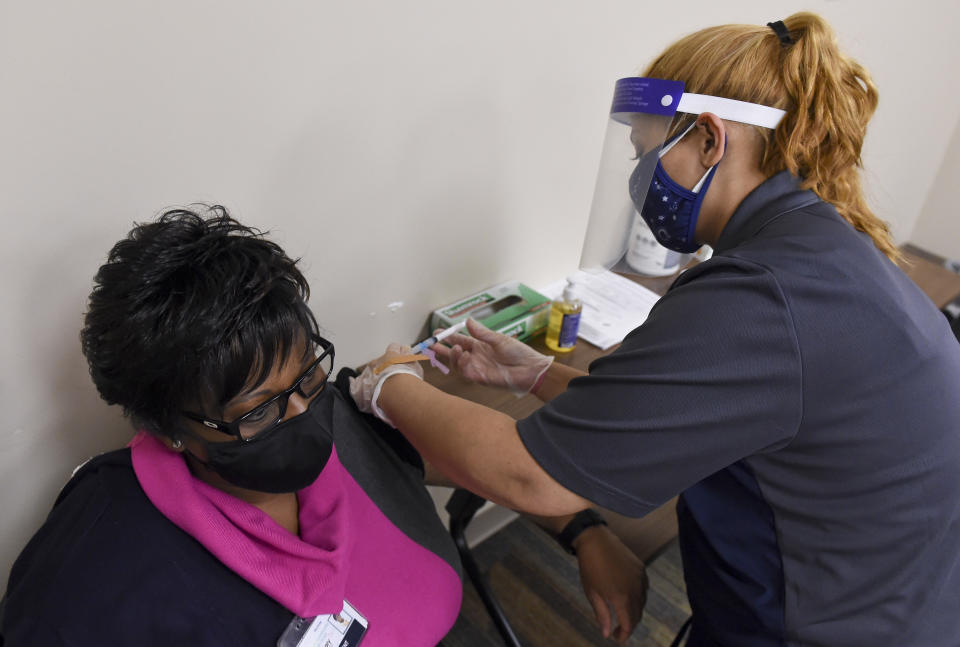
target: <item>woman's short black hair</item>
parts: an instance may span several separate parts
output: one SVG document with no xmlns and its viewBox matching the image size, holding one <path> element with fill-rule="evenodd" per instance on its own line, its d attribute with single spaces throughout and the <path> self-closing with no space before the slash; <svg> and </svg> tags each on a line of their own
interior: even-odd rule
<svg viewBox="0 0 960 647">
<path fill-rule="evenodd" d="M 185 209 L 168 210 L 154 222 L 136 225 L 126 238 L 116 243 L 96 275 L 80 339 L 93 381 L 105 402 L 121 405 L 133 422 L 155 434 L 174 435 L 181 424 L 180 411 L 189 406 L 222 406 L 245 388 L 260 384 L 271 371 L 278 358 L 284 358 L 298 344 L 318 333 L 318 326 L 308 306 L 309 286 L 293 260 L 261 231 L 240 224 L 221 206 L 204 206 L 196 211 Z"/>
</svg>

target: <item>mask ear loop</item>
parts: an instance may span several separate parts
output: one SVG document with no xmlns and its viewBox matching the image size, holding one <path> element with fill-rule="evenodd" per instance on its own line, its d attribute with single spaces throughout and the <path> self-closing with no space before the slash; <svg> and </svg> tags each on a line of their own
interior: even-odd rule
<svg viewBox="0 0 960 647">
<path fill-rule="evenodd" d="M 709 168 L 695 186 L 690 191 L 695 194 L 699 193 L 701 189 L 706 181 L 709 175 L 716 169 L 717 165 L 714 165 Z"/>
<path fill-rule="evenodd" d="M 658 159 L 662 159 L 680 140 L 694 128 L 696 124 L 696 120 L 694 120 L 686 129 L 662 148 L 658 155 Z M 697 183 L 690 191 L 695 194 L 699 192 L 706 181 L 708 177 L 717 165 L 712 165 Z"/>
<path fill-rule="evenodd" d="M 717 167 L 722 160 L 722 156 L 720 161 L 716 162 L 718 163 L 709 168 L 699 182 L 691 189 L 693 193 L 698 193 L 705 181 L 707 181 L 708 177 Z M 727 141 L 725 136 L 724 140 L 724 144 L 726 148 Z"/>
<path fill-rule="evenodd" d="M 695 120 L 681 133 L 675 137 L 662 148 L 658 154 L 658 159 L 662 159 L 683 137 L 691 131 L 696 124 Z"/>
</svg>

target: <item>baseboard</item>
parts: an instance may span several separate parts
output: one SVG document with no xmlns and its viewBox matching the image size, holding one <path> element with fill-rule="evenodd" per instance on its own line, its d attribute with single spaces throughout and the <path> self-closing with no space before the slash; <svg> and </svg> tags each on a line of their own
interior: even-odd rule
<svg viewBox="0 0 960 647">
<path fill-rule="evenodd" d="M 515 512 L 488 501 L 475 515 L 466 529 L 465 536 L 470 547 L 474 547 L 501 529 L 519 516 Z M 444 506 L 453 492 L 452 488 L 433 486 L 426 487 L 433 499 L 438 514 L 446 527 L 449 528 L 449 516 Z"/>
<path fill-rule="evenodd" d="M 488 501 L 476 514 L 467 528 L 465 534 L 468 544 L 472 548 L 479 544 L 518 517 L 518 513 Z"/>
</svg>

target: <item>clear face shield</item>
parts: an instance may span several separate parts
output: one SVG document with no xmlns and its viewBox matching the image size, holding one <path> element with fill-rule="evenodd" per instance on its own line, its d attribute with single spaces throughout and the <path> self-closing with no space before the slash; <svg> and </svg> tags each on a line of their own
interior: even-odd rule
<svg viewBox="0 0 960 647">
<path fill-rule="evenodd" d="M 711 168 L 694 188 L 688 189 L 675 183 L 663 169 L 660 160 L 695 124 L 694 116 L 703 112 L 712 112 L 722 119 L 775 129 L 784 112 L 774 108 L 717 97 L 684 93 L 683 82 L 637 77 L 617 80 L 580 265 L 586 271 L 610 269 L 623 273 L 644 275 L 672 273 L 677 267 L 667 272 L 653 272 L 647 263 L 653 245 L 669 266 L 670 253 L 678 260 L 684 254 L 695 252 L 700 246 L 694 235 L 699 209 L 717 167 Z"/>
</svg>

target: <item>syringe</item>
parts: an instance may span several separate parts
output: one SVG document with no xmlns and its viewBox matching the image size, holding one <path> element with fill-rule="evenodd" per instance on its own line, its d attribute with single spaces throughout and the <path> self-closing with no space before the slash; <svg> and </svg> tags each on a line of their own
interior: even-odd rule
<svg viewBox="0 0 960 647">
<path fill-rule="evenodd" d="M 433 336 L 429 337 L 415 345 L 411 350 L 412 353 L 419 353 L 452 335 L 464 329 L 466 325 L 466 320 L 463 321 L 452 326 Z"/>
</svg>

